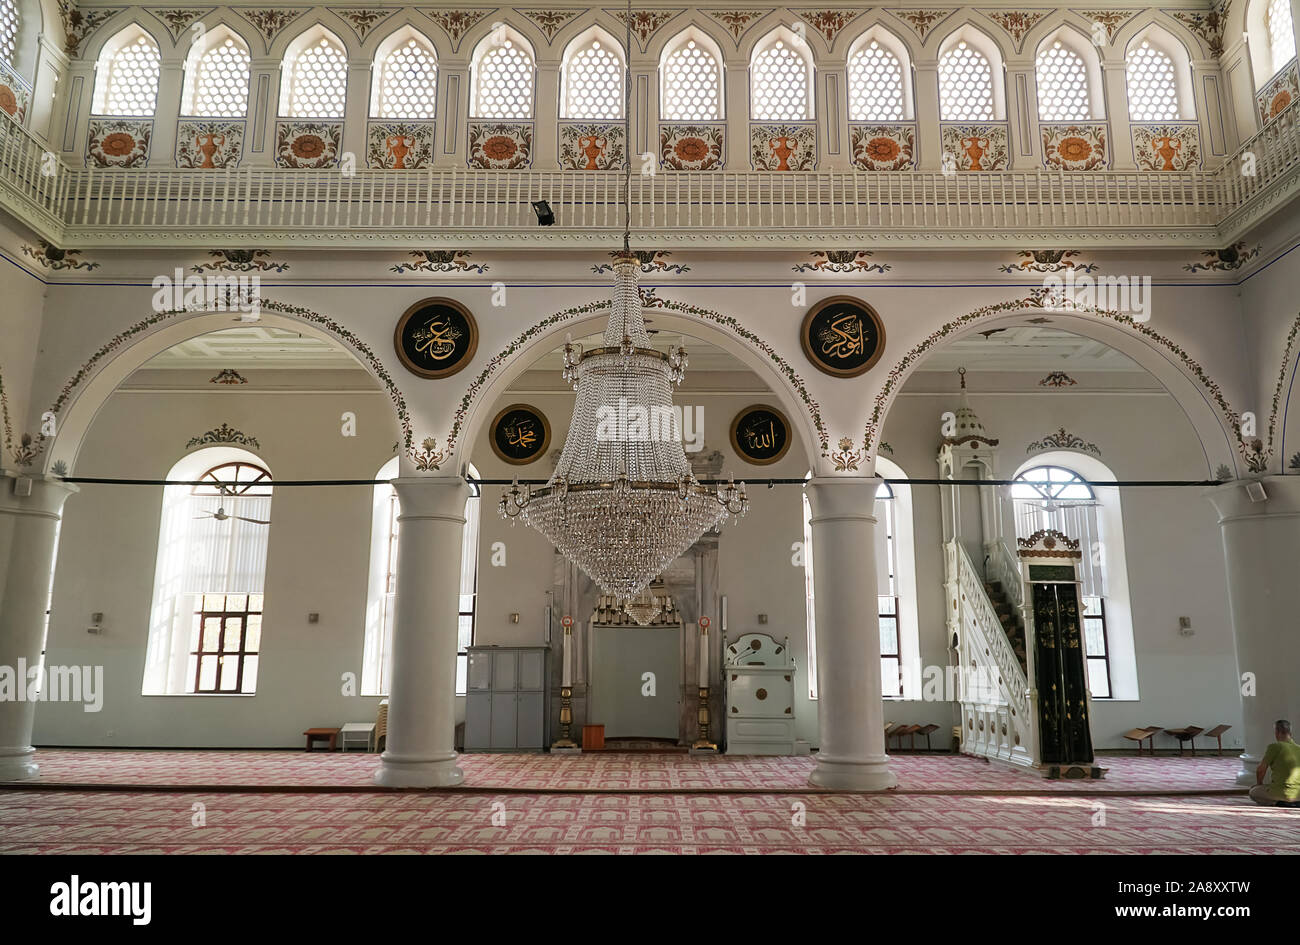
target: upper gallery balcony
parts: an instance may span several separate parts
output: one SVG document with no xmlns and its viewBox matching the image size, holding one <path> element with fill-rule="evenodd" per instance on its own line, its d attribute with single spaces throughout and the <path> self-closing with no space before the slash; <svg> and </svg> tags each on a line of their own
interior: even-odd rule
<svg viewBox="0 0 1300 945">
<path fill-rule="evenodd" d="M 1294 104 L 1214 169 L 1202 172 L 1015 170 L 992 172 L 897 171 L 711 172 L 664 171 L 631 177 L 631 225 L 639 246 L 668 247 L 689 243 L 719 247 L 874 245 L 1016 247 L 1159 245 L 1227 246 L 1295 197 L 1300 187 L 1300 107 Z M 623 174 L 616 172 L 463 169 L 319 171 L 253 167 L 203 171 L 150 167 L 126 170 L 69 167 L 20 126 L 0 121 L 0 208 L 57 247 L 97 248 L 243 245 L 455 249 L 474 245 L 507 248 L 609 245 L 623 229 Z M 532 204 L 544 200 L 554 215 L 554 225 L 542 226 Z"/>
</svg>

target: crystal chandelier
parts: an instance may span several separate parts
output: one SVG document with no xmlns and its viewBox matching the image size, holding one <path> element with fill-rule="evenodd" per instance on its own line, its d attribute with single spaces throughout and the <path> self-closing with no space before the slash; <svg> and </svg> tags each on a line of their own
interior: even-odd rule
<svg viewBox="0 0 1300 945">
<path fill-rule="evenodd" d="M 499 501 L 503 518 L 519 518 L 546 536 L 568 559 L 578 564 L 603 590 L 627 607 L 665 568 L 709 530 L 720 528 L 728 515 L 743 515 L 748 506 L 744 483 L 729 482 L 711 491 L 695 478 L 686 459 L 672 405 L 672 386 L 681 382 L 688 359 L 681 345 L 667 353 L 654 349 L 645 328 L 637 279 L 639 261 L 628 252 L 615 256 L 615 293 L 602 345 L 588 350 L 566 341 L 563 376 L 578 393 L 565 445 L 553 476 L 537 493 L 515 482 Z M 645 608 L 651 620 L 658 609 Z"/>
<path fill-rule="evenodd" d="M 625 161 L 623 250 L 614 259 L 615 287 L 608 323 L 600 346 L 587 350 L 565 339 L 563 376 L 578 393 L 565 444 L 553 477 L 535 493 L 515 482 L 499 503 L 502 518 L 520 519 L 546 536 L 568 559 L 578 565 L 637 621 L 648 623 L 661 609 L 644 589 L 709 529 L 719 529 L 728 515 L 742 515 L 748 508 L 744 482 L 710 490 L 693 476 L 685 455 L 672 403 L 672 385 L 681 383 L 688 360 L 682 345 L 665 353 L 654 348 L 645 327 L 638 281 L 640 262 L 630 250 L 630 153 Z M 629 141 L 630 75 L 625 71 L 625 140 Z M 631 3 L 627 15 L 627 50 L 631 50 Z"/>
</svg>

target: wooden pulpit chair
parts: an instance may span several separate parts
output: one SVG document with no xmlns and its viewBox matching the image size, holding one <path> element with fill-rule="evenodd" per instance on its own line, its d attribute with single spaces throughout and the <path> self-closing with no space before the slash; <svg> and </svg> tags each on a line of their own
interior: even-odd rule
<svg viewBox="0 0 1300 945">
<path fill-rule="evenodd" d="M 1195 737 L 1203 733 L 1204 729 L 1194 725 L 1190 725 L 1179 729 L 1165 729 L 1165 732 L 1176 738 L 1179 743 L 1179 749 L 1180 757 L 1183 753 L 1184 742 L 1190 745 L 1192 755 L 1195 756 L 1195 745 L 1194 741 Z"/>
<path fill-rule="evenodd" d="M 1221 724 L 1203 733 L 1203 737 L 1216 739 L 1218 747 L 1217 751 L 1218 755 L 1223 756 L 1222 736 L 1231 728 L 1231 725 L 1225 724 Z"/>
</svg>

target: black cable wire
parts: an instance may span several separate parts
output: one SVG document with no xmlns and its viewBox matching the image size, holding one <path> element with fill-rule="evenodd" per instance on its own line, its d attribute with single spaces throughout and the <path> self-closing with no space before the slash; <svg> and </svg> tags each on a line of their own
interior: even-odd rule
<svg viewBox="0 0 1300 945">
<path fill-rule="evenodd" d="M 892 485 L 978 486 L 1031 485 L 1060 485 L 1045 481 L 1013 479 L 952 480 L 932 478 L 881 478 L 883 482 Z M 218 485 L 211 480 L 186 480 L 80 477 L 54 477 L 71 484 L 166 486 L 207 486 Z M 1092 481 L 1080 479 L 1076 482 L 1096 487 L 1120 487 L 1127 488 L 1148 487 L 1181 488 L 1214 486 L 1222 484 L 1222 480 L 1138 480 Z M 390 479 L 340 479 L 336 480 L 274 480 L 267 484 L 273 488 L 292 487 L 366 486 L 390 484 Z M 545 486 L 550 480 L 538 479 L 487 479 L 466 477 L 466 483 L 477 486 L 510 486 L 516 482 L 520 485 Z M 743 481 L 748 486 L 806 485 L 810 480 L 804 478 L 748 478 Z M 726 485 L 730 479 L 700 479 L 700 485 Z"/>
</svg>

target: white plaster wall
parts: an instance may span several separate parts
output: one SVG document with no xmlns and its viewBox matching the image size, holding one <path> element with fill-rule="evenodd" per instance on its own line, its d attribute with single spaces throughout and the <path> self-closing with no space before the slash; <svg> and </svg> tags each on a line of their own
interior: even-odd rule
<svg viewBox="0 0 1300 945">
<path fill-rule="evenodd" d="M 47 658 L 51 663 L 104 665 L 109 693 L 102 713 L 88 715 L 75 706 L 41 705 L 37 713 L 38 744 L 295 747 L 305 727 L 373 718 L 377 700 L 341 696 L 341 673 L 360 671 L 371 505 L 369 487 L 281 488 L 274 496 L 267 579 L 267 626 L 257 695 L 249 697 L 143 697 L 139 695 L 161 503 L 161 487 L 87 486 L 69 502 L 61 542 Z M 1123 494 L 1141 701 L 1096 704 L 1094 734 L 1098 747 L 1123 747 L 1120 733 L 1136 725 L 1229 724 L 1240 726 L 1221 548 L 1213 511 L 1197 489 L 1146 489 Z M 371 478 L 390 455 L 394 434 L 388 405 L 380 393 L 263 394 L 220 391 L 177 394 L 118 392 L 96 418 L 81 456 L 81 475 L 162 478 L 181 454 L 187 439 L 226 421 L 261 440 L 261 454 L 277 478 Z M 1025 457 L 1025 444 L 1063 425 L 1101 447 L 1102 457 L 1120 478 L 1194 477 L 1203 460 L 1187 420 L 1167 396 L 1046 393 L 1000 396 L 975 392 L 971 400 L 990 430 L 1002 439 L 1003 466 L 1009 473 Z M 802 505 L 797 487 L 752 488 L 750 515 L 724 530 L 720 544 L 720 590 L 729 596 L 730 636 L 757 629 L 789 638 L 799 669 L 795 709 L 800 736 L 817 743 L 815 704 L 808 700 L 803 574 L 791 564 L 792 544 L 802 539 Z M 554 553 L 543 537 L 500 520 L 495 508 L 501 487 L 484 488 L 478 590 L 477 643 L 506 645 L 539 644 L 545 635 L 541 615 L 553 577 Z M 946 665 L 938 486 L 914 486 L 913 497 L 921 657 L 924 664 Z M 903 394 L 885 430 L 896 460 L 912 477 L 934 477 L 939 413 L 956 401 L 945 395 Z M 726 440 L 732 417 L 763 396 L 740 392 L 679 395 L 679 402 L 704 406 L 707 444 L 727 454 L 726 470 L 747 478 L 802 477 L 808 468 L 797 443 L 780 463 L 759 468 L 736 461 Z M 501 398 L 495 409 L 522 400 L 541 408 L 551 421 L 554 449 L 562 445 L 573 395 L 565 393 L 514 393 Z M 543 478 L 551 473 L 549 460 L 517 468 L 497 460 L 484 439 L 473 445 L 472 461 L 484 478 Z M 890 702 L 884 714 L 888 721 L 953 724 L 948 703 Z M 360 435 L 353 441 L 338 435 L 341 411 L 357 411 Z M 84 632 L 90 612 L 104 611 L 106 633 L 96 636 Z M 1178 636 L 1177 617 L 1190 616 L 1195 636 Z M 505 542 L 506 565 L 491 564 L 495 541 Z M 307 624 L 308 612 L 320 612 L 320 624 Z"/>
</svg>

